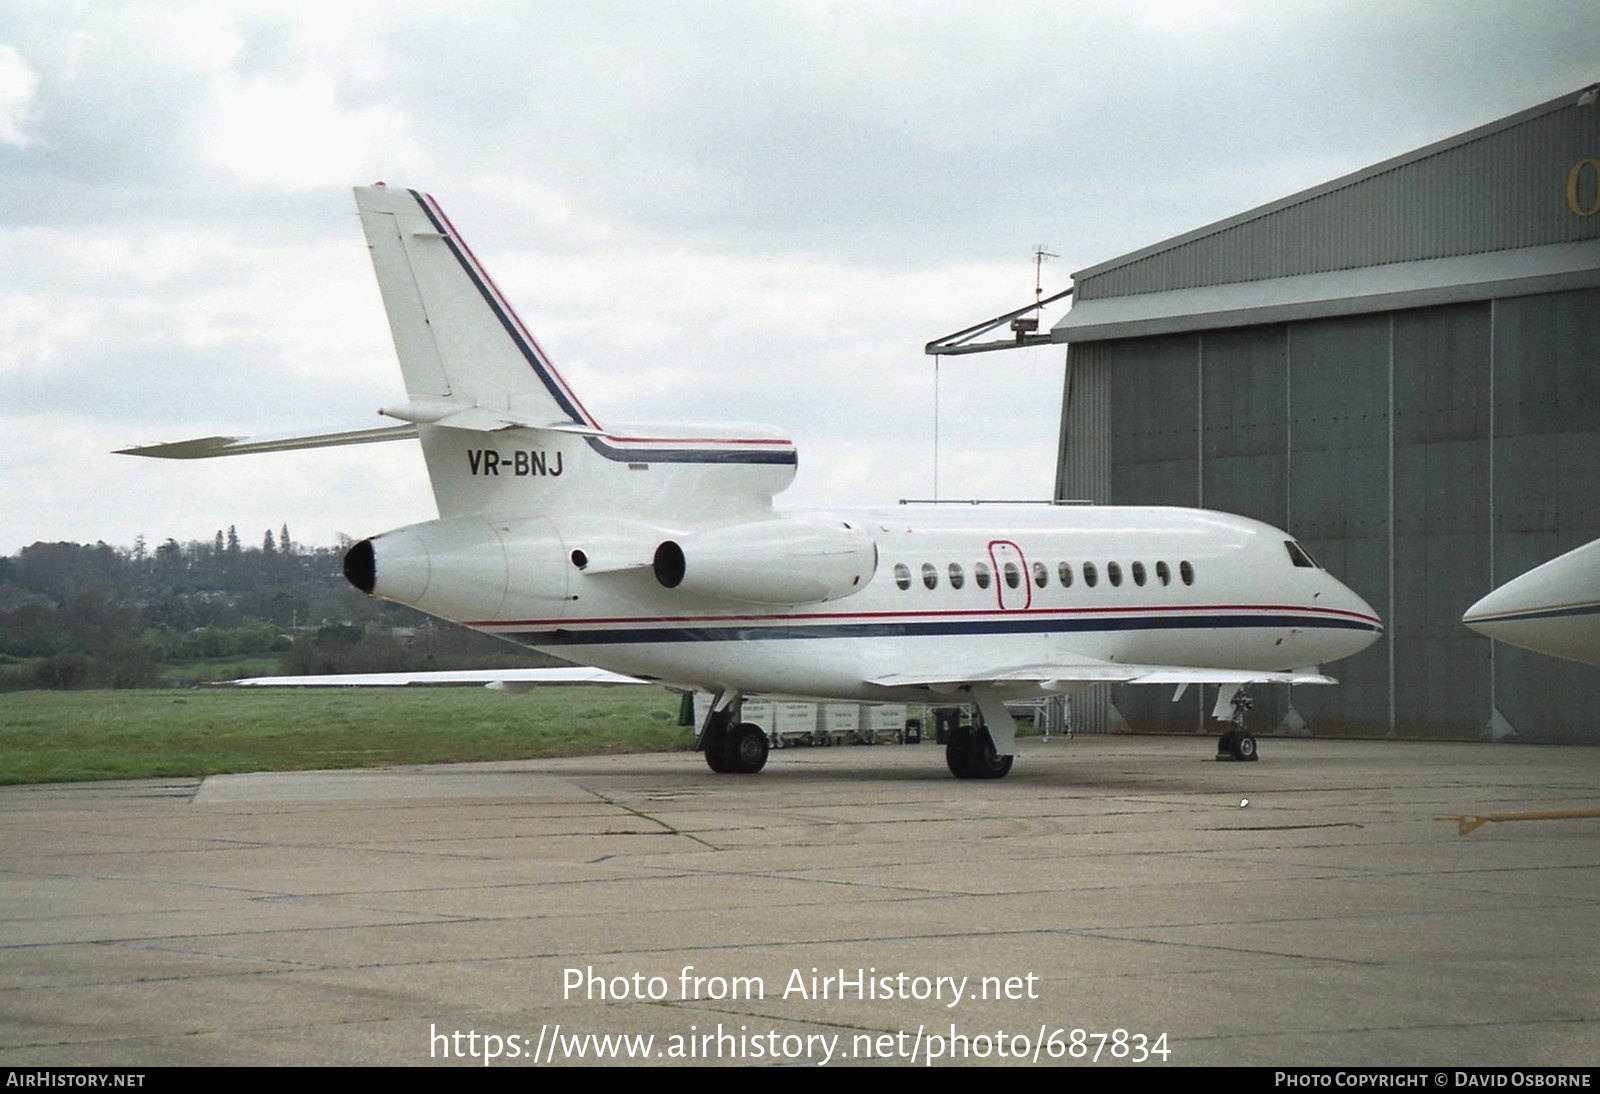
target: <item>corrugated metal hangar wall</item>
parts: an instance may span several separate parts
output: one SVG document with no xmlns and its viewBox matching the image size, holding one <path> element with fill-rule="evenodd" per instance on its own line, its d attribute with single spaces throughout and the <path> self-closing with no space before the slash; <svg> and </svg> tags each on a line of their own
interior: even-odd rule
<svg viewBox="0 0 1600 1094">
<path fill-rule="evenodd" d="M 1492 588 L 1600 533 L 1600 104 L 1592 91 L 1572 95 L 1075 275 L 1077 303 L 1051 334 L 1069 345 L 1057 496 L 1121 504 L 1195 505 L 1253 516 L 1287 529 L 1385 617 L 1385 639 L 1332 669 L 1341 686 L 1288 689 L 1257 689 L 1254 726 L 1289 731 L 1477 736 L 1514 730 L 1523 741 L 1600 742 L 1600 670 L 1497 644 L 1462 627 L 1463 611 Z M 1210 694 L 1174 704 L 1163 688 L 1120 688 L 1076 703 L 1077 728 L 1199 729 Z"/>
</svg>

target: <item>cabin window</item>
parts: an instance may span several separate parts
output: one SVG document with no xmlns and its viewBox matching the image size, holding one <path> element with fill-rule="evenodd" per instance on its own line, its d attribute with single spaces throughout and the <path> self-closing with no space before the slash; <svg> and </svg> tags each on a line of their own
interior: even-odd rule
<svg viewBox="0 0 1600 1094">
<path fill-rule="evenodd" d="M 1155 569 L 1158 582 L 1163 586 L 1171 585 L 1171 573 L 1170 568 L 1165 561 L 1158 561 Z"/>
<path fill-rule="evenodd" d="M 1008 588 L 1015 589 L 1020 588 L 1022 581 L 1020 569 L 1014 561 L 1007 561 L 1003 567 L 1004 580 Z"/>
<path fill-rule="evenodd" d="M 1193 585 L 1195 578 L 1194 566 L 1188 561 L 1181 561 L 1179 571 L 1182 582 L 1185 586 Z"/>
<path fill-rule="evenodd" d="M 1305 549 L 1294 540 L 1287 540 L 1284 544 L 1295 567 L 1319 569 L 1318 565 Z"/>
<path fill-rule="evenodd" d="M 908 590 L 911 585 L 911 576 L 909 568 L 905 563 L 897 563 L 894 567 L 894 579 L 897 586 L 900 590 Z"/>
<path fill-rule="evenodd" d="M 990 570 L 987 564 L 980 562 L 974 566 L 974 579 L 979 588 L 984 589 L 989 588 L 991 579 Z"/>
<path fill-rule="evenodd" d="M 1044 588 L 1048 585 L 1049 577 L 1048 568 L 1041 562 L 1033 562 L 1032 569 L 1035 585 L 1040 588 Z"/>
<path fill-rule="evenodd" d="M 948 568 L 948 578 L 950 586 L 954 589 L 959 589 L 963 587 L 965 580 L 964 571 L 960 564 L 956 563 L 951 563 Z"/>
<path fill-rule="evenodd" d="M 1133 580 L 1136 586 L 1142 587 L 1146 584 L 1147 574 L 1144 564 L 1140 561 L 1135 561 L 1131 567 L 1131 572 Z"/>
<path fill-rule="evenodd" d="M 922 581 L 926 588 L 930 590 L 936 589 L 938 584 L 938 570 L 932 563 L 924 563 L 921 567 L 921 571 Z"/>
<path fill-rule="evenodd" d="M 1058 563 L 1058 580 L 1063 587 L 1070 587 L 1073 582 L 1073 574 L 1071 565 L 1065 561 Z"/>
<path fill-rule="evenodd" d="M 1082 575 L 1085 584 L 1091 588 L 1096 586 L 1098 581 L 1098 571 L 1095 565 L 1091 562 L 1086 562 L 1082 564 Z"/>
<path fill-rule="evenodd" d="M 1109 562 L 1107 565 L 1107 576 L 1111 585 L 1116 586 L 1120 586 L 1122 582 L 1122 571 L 1120 565 L 1116 562 Z"/>
</svg>

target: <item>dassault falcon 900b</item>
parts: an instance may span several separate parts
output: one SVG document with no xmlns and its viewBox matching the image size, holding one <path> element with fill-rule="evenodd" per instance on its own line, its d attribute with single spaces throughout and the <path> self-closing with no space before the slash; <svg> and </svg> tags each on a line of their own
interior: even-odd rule
<svg viewBox="0 0 1600 1094">
<path fill-rule="evenodd" d="M 1214 715 L 1222 719 L 1245 684 L 1332 684 L 1317 666 L 1366 648 L 1383 630 L 1371 607 L 1314 563 L 1292 536 L 1254 520 L 1203 510 L 1088 506 L 905 506 L 872 511 L 781 513 L 771 503 L 797 472 L 795 445 L 770 427 L 603 426 L 562 379 L 433 198 L 382 184 L 355 191 L 404 379 L 408 401 L 380 411 L 402 425 L 283 438 L 218 437 L 125 450 L 136 455 L 195 458 L 410 438 L 421 442 L 440 516 L 360 541 L 343 560 L 346 577 L 364 591 L 587 666 L 714 696 L 696 742 L 715 772 L 758 772 L 767 761 L 767 734 L 739 717 L 744 696 L 972 705 L 976 717 L 947 744 L 947 764 L 958 778 L 998 778 L 1010 771 L 1015 730 L 1004 701 L 1072 692 L 1095 683 L 1220 684 Z M 1255 739 L 1238 727 L 1223 735 L 1218 752 L 1253 760 Z"/>
</svg>

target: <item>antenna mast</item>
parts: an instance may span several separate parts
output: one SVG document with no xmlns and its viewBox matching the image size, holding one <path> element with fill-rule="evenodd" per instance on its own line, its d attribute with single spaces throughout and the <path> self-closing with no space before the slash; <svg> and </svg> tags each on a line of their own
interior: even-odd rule
<svg viewBox="0 0 1600 1094">
<path fill-rule="evenodd" d="M 1036 283 L 1035 287 L 1036 307 L 1042 306 L 1042 264 L 1045 259 L 1059 257 L 1059 255 L 1046 250 L 1047 244 L 1038 244 L 1034 249 L 1035 279 Z"/>
</svg>

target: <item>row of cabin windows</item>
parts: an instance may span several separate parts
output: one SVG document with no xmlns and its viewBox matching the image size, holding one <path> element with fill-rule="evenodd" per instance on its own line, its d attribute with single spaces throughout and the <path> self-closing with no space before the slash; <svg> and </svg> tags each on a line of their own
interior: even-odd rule
<svg viewBox="0 0 1600 1094">
<path fill-rule="evenodd" d="M 1144 587 L 1152 578 L 1152 573 L 1142 561 L 1134 561 L 1125 570 L 1119 562 L 1104 563 L 1105 580 L 1112 586 L 1119 588 L 1127 577 L 1135 586 Z M 1000 578 L 1008 588 L 1019 589 L 1024 581 L 1021 564 L 1008 560 L 1000 565 Z M 988 589 L 994 579 L 989 563 L 979 562 L 972 567 L 972 580 L 979 589 Z M 1083 562 L 1078 573 L 1085 587 L 1097 587 L 1102 572 L 1095 562 Z M 940 569 L 932 563 L 923 563 L 920 568 L 921 583 L 929 590 L 937 589 L 940 582 Z M 1052 578 L 1051 568 L 1043 562 L 1033 562 L 1031 568 L 1033 583 L 1041 589 L 1048 587 Z M 1072 564 L 1064 561 L 1056 564 L 1054 577 L 1061 587 L 1070 588 L 1075 582 L 1075 573 Z M 949 563 L 946 574 L 951 589 L 962 589 L 968 579 L 961 563 Z M 1173 570 L 1166 561 L 1157 561 L 1153 569 L 1153 579 L 1159 586 L 1170 586 L 1174 580 Z M 910 589 L 913 580 L 910 566 L 898 562 L 893 570 L 896 586 L 902 590 Z M 1178 563 L 1176 579 L 1186 586 L 1194 585 L 1195 573 L 1193 565 L 1187 560 Z"/>
</svg>

